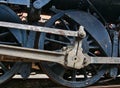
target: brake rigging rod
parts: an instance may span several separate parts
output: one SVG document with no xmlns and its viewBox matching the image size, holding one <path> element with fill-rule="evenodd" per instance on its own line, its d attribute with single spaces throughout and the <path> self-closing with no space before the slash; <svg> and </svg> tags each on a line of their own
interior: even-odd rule
<svg viewBox="0 0 120 88">
<path fill-rule="evenodd" d="M 38 26 L 28 25 L 24 24 L 20 24 L 16 23 L 6 22 L 0 21 L 0 26 L 2 27 L 13 28 L 25 30 L 34 31 L 39 32 L 43 32 L 53 34 L 59 35 L 70 36 L 78 37 L 80 32 L 78 31 L 71 31 L 59 29 L 53 28 L 44 27 Z"/>
</svg>

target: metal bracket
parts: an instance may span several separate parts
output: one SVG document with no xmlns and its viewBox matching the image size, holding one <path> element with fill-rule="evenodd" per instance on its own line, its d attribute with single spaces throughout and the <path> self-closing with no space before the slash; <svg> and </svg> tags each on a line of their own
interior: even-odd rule
<svg viewBox="0 0 120 88">
<path fill-rule="evenodd" d="M 83 53 L 82 54 L 82 50 L 81 46 L 82 44 L 80 40 L 79 44 L 77 41 L 75 44 L 74 48 L 70 51 L 68 52 L 67 59 L 66 58 L 67 62 L 66 66 L 74 68 L 79 69 L 84 67 L 84 61 L 85 57 Z"/>
<path fill-rule="evenodd" d="M 84 61 L 85 57 L 83 53 L 81 52 L 83 51 L 82 48 L 82 40 L 86 35 L 85 30 L 84 32 L 84 27 L 82 26 L 80 26 L 79 31 L 79 35 L 78 33 L 79 37 L 75 39 L 77 40 L 76 41 L 74 47 L 71 51 L 68 52 L 67 62 L 67 66 L 70 67 L 74 68 L 79 69 L 84 67 Z"/>
</svg>

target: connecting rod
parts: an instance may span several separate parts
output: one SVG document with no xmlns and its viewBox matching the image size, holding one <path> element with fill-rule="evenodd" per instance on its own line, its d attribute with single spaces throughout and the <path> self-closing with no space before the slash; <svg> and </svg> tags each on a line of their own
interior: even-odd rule
<svg viewBox="0 0 120 88">
<path fill-rule="evenodd" d="M 1 27 L 18 28 L 16 29 L 30 30 L 39 32 L 43 32 L 53 34 L 60 35 L 71 36 L 78 37 L 75 39 L 77 39 L 74 46 L 72 48 L 68 48 L 68 49 L 62 52 L 58 52 L 42 50 L 27 48 L 14 46 L 6 45 L 1 45 L 0 43 L 0 61 L 26 61 L 24 62 L 33 61 L 37 62 L 44 61 L 53 62 L 58 63 L 64 66 L 73 68 L 78 69 L 82 68 L 90 64 L 120 64 L 120 58 L 118 57 L 91 57 L 87 55 L 82 53 L 82 40 L 85 36 L 86 34 L 84 30 L 84 27 L 80 26 L 79 30 L 77 31 L 69 31 L 60 29 L 56 29 L 44 27 L 34 26 L 29 25 L 21 24 L 6 22 L 1 22 L 0 20 L 0 25 Z"/>
</svg>

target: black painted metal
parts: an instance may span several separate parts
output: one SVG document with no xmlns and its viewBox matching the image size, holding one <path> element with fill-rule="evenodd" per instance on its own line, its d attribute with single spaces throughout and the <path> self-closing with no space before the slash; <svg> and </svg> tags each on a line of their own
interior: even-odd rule
<svg viewBox="0 0 120 88">
<path fill-rule="evenodd" d="M 112 20 L 112 22 L 118 20 L 118 19 L 120 15 L 120 8 L 119 10 L 120 6 L 120 0 L 52 0 L 51 3 L 53 5 L 58 9 L 66 10 L 75 9 L 87 10 L 88 8 L 90 11 L 94 11 L 94 12 L 98 14 L 96 15 L 100 15 L 104 17 L 107 22 L 111 22 Z M 98 13 L 99 11 L 99 14 Z"/>
<path fill-rule="evenodd" d="M 118 21 L 118 19 L 120 15 L 120 8 L 119 10 L 120 6 L 120 0 L 90 0 L 92 3 L 96 8 L 102 15 L 105 19 L 106 20 L 109 22 L 112 22 L 110 21 L 115 22 L 117 19 Z"/>
</svg>

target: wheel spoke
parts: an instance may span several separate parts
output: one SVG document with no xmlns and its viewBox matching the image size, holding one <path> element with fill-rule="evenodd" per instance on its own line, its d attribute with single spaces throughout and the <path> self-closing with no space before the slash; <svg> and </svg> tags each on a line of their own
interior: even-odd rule
<svg viewBox="0 0 120 88">
<path fill-rule="evenodd" d="M 61 19 L 61 21 L 67 30 L 70 30 L 69 26 L 67 25 L 63 19 Z"/>
<path fill-rule="evenodd" d="M 90 52 L 87 53 L 90 54 L 92 56 L 96 57 L 96 55 Z"/>
<path fill-rule="evenodd" d="M 93 43 L 93 40 L 89 40 L 88 42 L 89 44 Z"/>
<path fill-rule="evenodd" d="M 63 77 L 66 71 L 66 69 L 61 69 L 61 71 L 59 75 L 61 77 Z"/>
<path fill-rule="evenodd" d="M 0 36 L 1 37 L 5 37 L 10 33 L 8 32 L 3 32 L 5 33 L 1 33 Z"/>
<path fill-rule="evenodd" d="M 95 66 L 91 64 L 90 66 L 91 66 L 95 74 L 99 73 L 98 72 Z"/>
<path fill-rule="evenodd" d="M 71 43 L 67 43 L 60 41 L 48 38 L 45 39 L 48 41 L 50 41 L 56 43 L 65 45 L 69 45 Z"/>
<path fill-rule="evenodd" d="M 0 65 L 3 71 L 6 72 L 8 71 L 8 68 L 6 67 L 5 66 L 1 61 L 0 64 Z"/>
<path fill-rule="evenodd" d="M 85 67 L 84 69 L 82 69 L 84 77 L 84 79 L 88 79 L 87 72 L 86 74 L 87 71 Z"/>
<path fill-rule="evenodd" d="M 89 46 L 89 49 L 99 49 L 99 47 L 97 46 Z"/>
<path fill-rule="evenodd" d="M 71 76 L 72 80 L 72 81 L 76 81 L 76 78 L 77 70 L 73 69 L 72 72 L 72 78 Z"/>
<path fill-rule="evenodd" d="M 21 45 L 17 43 L 7 42 L 0 42 L 0 44 L 11 45 L 15 45 L 16 46 Z"/>
<path fill-rule="evenodd" d="M 63 77 L 65 73 L 66 69 L 62 66 L 58 64 L 55 63 L 54 65 L 52 64 L 51 68 L 54 72 L 55 71 L 57 72 L 55 73 L 61 77 Z M 59 69 L 59 70 L 58 71 L 58 69 Z"/>
</svg>

